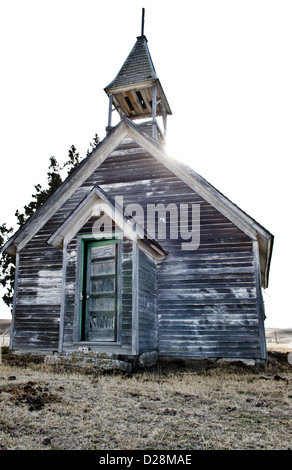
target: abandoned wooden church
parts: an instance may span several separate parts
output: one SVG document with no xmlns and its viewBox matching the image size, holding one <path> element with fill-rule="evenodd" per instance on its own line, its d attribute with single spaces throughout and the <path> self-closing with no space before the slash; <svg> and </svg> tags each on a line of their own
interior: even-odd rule
<svg viewBox="0 0 292 470">
<path fill-rule="evenodd" d="M 148 352 L 156 352 L 158 357 L 193 358 L 250 358 L 260 361 L 266 360 L 266 348 L 262 288 L 267 288 L 273 241 L 273 236 L 194 171 L 166 154 L 164 144 L 167 116 L 171 114 L 171 109 L 156 72 L 149 52 L 147 40 L 143 30 L 115 79 L 104 89 L 110 101 L 106 137 L 81 163 L 50 198 L 5 245 L 4 250 L 16 257 L 16 271 L 11 348 L 18 351 L 27 350 L 66 352 L 88 347 L 90 351 L 113 352 L 118 358 L 130 360 Z M 120 123 L 112 128 L 112 111 L 118 111 Z"/>
</svg>

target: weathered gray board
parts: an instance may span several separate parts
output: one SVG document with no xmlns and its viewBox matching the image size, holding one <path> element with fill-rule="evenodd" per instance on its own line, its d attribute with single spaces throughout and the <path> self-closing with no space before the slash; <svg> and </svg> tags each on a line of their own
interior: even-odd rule
<svg viewBox="0 0 292 470">
<path fill-rule="evenodd" d="M 200 204 L 201 217 L 200 246 L 196 251 L 181 251 L 181 240 L 158 240 L 170 254 L 157 266 L 157 299 L 153 290 L 152 307 L 145 312 L 148 319 L 139 323 L 139 339 L 142 351 L 147 350 L 147 338 L 155 346 L 154 335 L 146 333 L 152 315 L 151 308 L 157 308 L 158 318 L 158 350 L 161 355 L 172 356 L 252 357 L 265 358 L 265 344 L 263 334 L 263 311 L 258 277 L 259 273 L 257 245 L 231 222 L 134 142 L 126 141 L 114 151 L 36 235 L 20 253 L 14 339 L 13 348 L 58 349 L 59 323 L 63 291 L 62 286 L 63 255 L 62 250 L 50 247 L 46 242 L 50 236 L 81 201 L 95 182 L 111 196 L 123 196 L 125 205 L 138 202 L 146 209 L 146 204 Z M 74 292 L 76 239 L 68 247 L 67 258 L 65 304 L 64 347 L 74 347 Z M 123 282 L 122 319 L 124 327 L 122 350 L 128 352 L 132 341 L 131 308 L 132 296 L 131 285 L 130 261 L 127 257 L 131 249 L 125 245 L 123 251 Z M 147 289 L 140 288 L 145 299 Z M 144 280 L 142 268 L 139 279 Z M 143 301 L 139 304 L 142 312 Z"/>
<path fill-rule="evenodd" d="M 139 251 L 139 258 L 138 263 L 139 275 L 138 296 L 139 318 L 138 329 L 139 345 L 139 354 L 158 350 L 158 340 L 157 295 L 157 272 L 156 261 L 150 258 L 147 254 L 140 250 Z"/>
</svg>

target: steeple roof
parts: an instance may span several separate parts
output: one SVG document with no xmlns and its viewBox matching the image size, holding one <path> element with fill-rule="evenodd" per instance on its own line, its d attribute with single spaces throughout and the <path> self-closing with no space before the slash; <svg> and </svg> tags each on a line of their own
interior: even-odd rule
<svg viewBox="0 0 292 470">
<path fill-rule="evenodd" d="M 156 80 L 158 79 L 150 54 L 147 43 L 148 42 L 146 36 L 138 36 L 135 44 L 123 65 L 115 78 L 105 89 L 106 90 L 112 88 L 144 82 L 150 80 Z"/>
<path fill-rule="evenodd" d="M 112 102 L 122 118 L 124 114 L 131 119 L 136 119 L 168 115 L 172 113 L 166 97 L 159 80 L 149 51 L 146 37 L 143 33 L 141 36 L 137 37 L 136 42 L 130 53 L 113 81 L 108 84 L 104 89 L 107 95 L 111 96 Z M 155 85 L 156 91 L 155 99 L 153 97 L 153 88 Z"/>
</svg>

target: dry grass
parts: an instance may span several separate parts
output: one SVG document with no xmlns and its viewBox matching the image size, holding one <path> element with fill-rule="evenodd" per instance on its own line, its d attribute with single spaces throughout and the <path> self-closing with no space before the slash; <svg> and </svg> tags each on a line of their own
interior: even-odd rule
<svg viewBox="0 0 292 470">
<path fill-rule="evenodd" d="M 291 409 L 292 405 L 292 367 L 287 360 L 287 356 L 273 353 L 267 366 L 247 367 L 232 364 L 208 367 L 198 371 L 187 367 L 180 369 L 158 367 L 154 370 L 133 374 L 99 375 L 92 373 L 60 371 L 37 360 L 25 358 L 21 360 L 10 355 L 3 355 L 3 362 L 0 367 L 0 449 L 21 450 L 55 449 L 66 450 L 96 449 L 103 450 L 129 450 L 133 449 L 148 450 L 249 449 L 292 449 Z"/>
</svg>

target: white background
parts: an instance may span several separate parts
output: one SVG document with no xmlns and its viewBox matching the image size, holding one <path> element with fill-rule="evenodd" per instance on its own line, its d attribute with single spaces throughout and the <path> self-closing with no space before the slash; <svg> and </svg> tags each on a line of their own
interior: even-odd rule
<svg viewBox="0 0 292 470">
<path fill-rule="evenodd" d="M 267 316 L 266 327 L 292 327 L 290 297 L 291 262 L 290 235 L 291 230 L 290 205 L 292 102 L 292 65 L 291 58 L 292 36 L 292 1 L 246 0 L 175 0 L 113 0 L 109 2 L 93 0 L 0 0 L 0 156 L 1 160 L 0 189 L 0 223 L 16 226 L 15 211 L 30 202 L 35 183 L 45 186 L 49 157 L 53 155 L 61 162 L 65 161 L 72 143 L 84 157 L 95 132 L 103 139 L 107 123 L 108 101 L 103 89 L 116 75 L 140 34 L 142 6 L 146 9 L 145 30 L 152 59 L 173 113 L 168 120 L 167 152 L 189 165 L 275 236 L 269 287 L 264 294 Z M 1 301 L 0 318 L 9 317 L 9 311 Z"/>
</svg>

